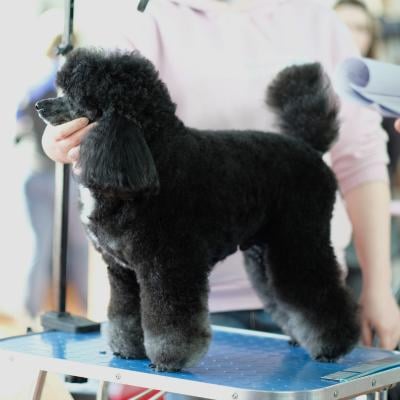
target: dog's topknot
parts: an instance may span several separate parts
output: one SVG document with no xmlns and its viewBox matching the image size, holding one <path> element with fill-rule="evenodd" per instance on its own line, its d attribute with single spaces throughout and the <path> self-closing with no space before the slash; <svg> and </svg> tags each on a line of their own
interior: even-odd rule
<svg viewBox="0 0 400 400">
<path fill-rule="evenodd" d="M 127 52 L 117 50 L 111 51 L 95 48 L 77 48 L 70 53 L 57 76 L 56 84 L 68 96 L 82 108 L 90 110 L 99 109 L 100 114 L 111 108 L 128 118 L 134 109 L 135 114 L 139 114 L 157 99 L 164 105 L 165 111 L 175 113 L 175 106 L 171 100 L 167 89 L 159 78 L 158 73 L 151 62 L 142 57 L 137 51 Z"/>
</svg>

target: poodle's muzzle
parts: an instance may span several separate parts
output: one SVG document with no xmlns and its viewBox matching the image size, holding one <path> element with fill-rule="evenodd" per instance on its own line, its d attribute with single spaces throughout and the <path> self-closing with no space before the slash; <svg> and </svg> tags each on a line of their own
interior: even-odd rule
<svg viewBox="0 0 400 400">
<path fill-rule="evenodd" d="M 58 125 L 72 120 L 81 117 L 87 117 L 89 121 L 93 121 L 97 118 L 99 113 L 85 111 L 71 101 L 72 100 L 65 96 L 59 96 L 61 97 L 43 99 L 35 103 L 35 107 L 40 117 L 48 124 L 54 125 Z"/>
</svg>

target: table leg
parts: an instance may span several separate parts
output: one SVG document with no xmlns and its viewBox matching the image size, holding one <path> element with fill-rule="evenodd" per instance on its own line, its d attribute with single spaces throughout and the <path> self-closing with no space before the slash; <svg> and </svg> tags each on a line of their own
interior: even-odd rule
<svg viewBox="0 0 400 400">
<path fill-rule="evenodd" d="M 388 398 L 388 392 L 387 390 L 383 390 L 383 391 L 376 392 L 368 394 L 367 396 L 367 400 L 387 400 Z"/>
<path fill-rule="evenodd" d="M 40 400 L 42 395 L 43 390 L 47 374 L 47 371 L 39 370 L 37 373 L 37 377 L 35 382 L 34 385 L 31 396 L 32 400 Z"/>
<path fill-rule="evenodd" d="M 97 390 L 96 400 L 108 400 L 108 396 L 109 382 L 103 381 L 102 380 L 99 384 L 98 391 Z"/>
</svg>

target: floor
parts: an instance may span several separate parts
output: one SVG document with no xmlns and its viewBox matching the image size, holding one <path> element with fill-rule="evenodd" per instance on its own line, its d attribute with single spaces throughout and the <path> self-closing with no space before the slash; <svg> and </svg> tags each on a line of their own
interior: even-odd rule
<svg viewBox="0 0 400 400">
<path fill-rule="evenodd" d="M 0 316 L 0 338 L 2 338 L 10 336 L 23 334 L 26 332 L 26 328 L 28 328 L 20 321 L 18 321 L 9 316 L 1 315 Z"/>
</svg>

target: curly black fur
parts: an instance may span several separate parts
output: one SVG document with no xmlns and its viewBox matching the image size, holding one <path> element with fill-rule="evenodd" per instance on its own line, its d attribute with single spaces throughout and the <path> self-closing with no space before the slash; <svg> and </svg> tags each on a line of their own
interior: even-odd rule
<svg viewBox="0 0 400 400">
<path fill-rule="evenodd" d="M 37 106 L 43 118 L 54 124 L 79 116 L 85 116 L 98 122 L 82 142 L 80 151 L 82 216 L 89 236 L 108 264 L 111 292 L 109 311 L 111 349 L 123 357 L 149 357 L 158 370 L 177 370 L 195 364 L 207 350 L 210 339 L 207 304 L 209 272 L 215 264 L 239 248 L 245 252 L 247 271 L 267 309 L 287 333 L 316 359 L 333 360 L 349 351 L 359 339 L 358 307 L 342 284 L 336 260 L 330 242 L 330 223 L 337 185 L 333 174 L 321 158 L 321 152 L 327 150 L 337 136 L 337 106 L 327 78 L 318 63 L 288 67 L 277 76 L 267 94 L 267 101 L 280 117 L 283 135 L 254 131 L 202 131 L 187 127 L 175 116 L 175 106 L 152 64 L 136 53 L 107 52 L 90 49 L 78 49 L 71 53 L 58 75 L 57 83 L 64 93 L 63 97 L 40 101 Z"/>
</svg>

